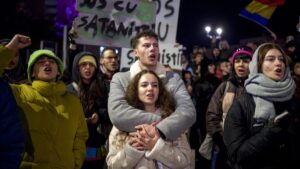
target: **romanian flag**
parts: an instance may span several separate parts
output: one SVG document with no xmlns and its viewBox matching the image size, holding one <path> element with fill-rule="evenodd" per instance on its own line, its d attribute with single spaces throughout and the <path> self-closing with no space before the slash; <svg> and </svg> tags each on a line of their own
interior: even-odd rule
<svg viewBox="0 0 300 169">
<path fill-rule="evenodd" d="M 277 6 L 283 5 L 286 0 L 253 0 L 250 4 L 246 6 L 246 7 L 242 12 L 241 10 L 240 16 L 245 17 L 245 18 L 257 23 L 258 24 L 264 27 L 267 25 L 268 21 L 271 17 Z"/>
</svg>

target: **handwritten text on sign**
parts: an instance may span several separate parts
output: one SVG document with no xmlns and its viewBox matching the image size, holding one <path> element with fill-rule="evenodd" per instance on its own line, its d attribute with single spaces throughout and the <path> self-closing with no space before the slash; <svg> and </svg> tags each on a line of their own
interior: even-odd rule
<svg viewBox="0 0 300 169">
<path fill-rule="evenodd" d="M 181 64 L 182 46 L 178 47 L 174 47 L 174 45 L 160 45 L 160 51 L 159 58 L 159 62 L 163 64 L 167 64 L 169 65 L 174 69 L 181 70 L 182 68 Z M 126 67 L 129 68 L 135 61 L 136 57 L 135 57 L 132 49 L 128 48 L 122 48 L 121 59 L 121 63 L 120 68 Z"/>
<path fill-rule="evenodd" d="M 78 31 L 80 37 L 76 40 L 78 43 L 87 44 L 100 45 L 120 47 L 130 47 L 130 39 L 142 30 L 147 29 L 155 29 L 155 3 L 144 0 L 77 0 L 77 10 L 80 11 L 79 15 L 75 21 Z"/>
</svg>

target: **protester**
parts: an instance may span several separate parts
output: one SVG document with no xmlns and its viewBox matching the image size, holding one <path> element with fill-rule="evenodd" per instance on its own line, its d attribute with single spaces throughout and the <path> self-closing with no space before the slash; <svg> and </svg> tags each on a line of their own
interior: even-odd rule
<svg viewBox="0 0 300 169">
<path fill-rule="evenodd" d="M 245 87 L 246 91 L 241 96 L 234 100 L 226 118 L 224 128 L 224 141 L 228 151 L 228 156 L 234 168 L 245 169 L 285 169 L 293 167 L 299 169 L 299 161 L 295 161 L 296 158 L 294 150 L 294 141 L 292 135 L 297 133 L 292 132 L 290 125 L 292 123 L 291 118 L 296 112 L 291 101 L 295 88 L 295 84 L 291 76 L 287 57 L 281 47 L 272 43 L 264 43 L 257 48 L 249 65 L 250 73 L 248 78 L 245 82 Z"/>
<path fill-rule="evenodd" d="M 189 168 L 191 161 L 191 151 L 185 134 L 183 134 L 178 138 L 172 141 L 166 141 L 161 138 L 157 132 L 153 138 L 147 138 L 141 137 L 139 129 L 137 132 L 131 133 L 121 131 L 114 127 L 109 138 L 109 153 L 107 157 L 107 163 L 109 168 L 142 168 L 161 169 L 168 168 L 177 169 Z M 175 101 L 169 92 L 166 90 L 162 81 L 152 70 L 143 70 L 135 75 L 129 84 L 126 93 L 126 100 L 130 106 L 139 109 L 144 110 L 148 113 L 156 114 L 164 118 L 168 117 L 175 109 Z"/>
<path fill-rule="evenodd" d="M 206 63 L 204 61 L 204 54 L 199 52 L 197 52 L 193 54 L 192 70 L 193 70 L 192 74 L 193 76 L 193 80 L 196 81 L 199 79 L 200 79 L 201 76 L 203 72 L 203 68 L 201 68 L 205 65 L 202 63 Z"/>
<path fill-rule="evenodd" d="M 79 97 L 83 108 L 89 132 L 89 137 L 86 143 L 87 149 L 86 158 L 84 163 L 82 169 L 97 169 L 102 168 L 105 162 L 106 151 L 105 147 L 105 143 L 108 137 L 111 127 L 110 121 L 108 116 L 107 107 L 107 97 L 104 81 L 100 81 L 98 77 L 99 67 L 96 56 L 89 52 L 80 52 L 74 57 L 72 76 L 73 82 L 67 86 L 68 91 L 72 92 Z"/>
<path fill-rule="evenodd" d="M 214 151 L 218 154 L 214 159 L 216 159 L 211 162 L 215 169 L 224 168 L 231 168 L 227 163 L 227 151 L 223 139 L 223 124 L 226 117 L 227 113 L 231 106 L 234 100 L 244 92 L 244 83 L 249 74 L 249 64 L 252 57 L 252 53 L 245 47 L 239 48 L 231 55 L 230 61 L 233 66 L 230 74 L 228 80 L 221 83 L 214 93 L 209 103 L 206 115 L 206 126 L 208 134 L 212 137 L 215 147 Z"/>
<path fill-rule="evenodd" d="M 14 169 L 19 168 L 23 153 L 25 142 L 24 131 L 21 124 L 20 115 L 17 105 L 10 87 L 7 82 L 2 79 L 2 76 L 0 76 L 0 125 L 1 134 L 0 135 L 0 168 L 10 169 Z M 10 55 L 13 56 L 16 51 L 31 44 L 30 38 L 22 35 L 16 35 L 11 41 L 5 44 L 11 43 L 5 47 L 0 45 L 0 64 L 4 58 Z M 1 63 L 0 70 L 0 75 L 2 74 L 3 68 Z"/>
<path fill-rule="evenodd" d="M 109 89 L 109 85 L 113 76 L 116 72 L 118 72 L 119 67 L 118 58 L 118 57 L 114 49 L 108 47 L 103 50 L 99 60 L 100 66 L 100 74 L 105 81 L 108 86 L 108 90 Z"/>
<path fill-rule="evenodd" d="M 202 157 L 198 151 L 199 148 L 205 137 L 206 133 L 206 111 L 211 98 L 214 92 L 221 82 L 216 76 L 216 67 L 214 62 L 208 60 L 206 65 L 203 65 L 202 70 L 203 68 L 203 74 L 199 80 L 195 82 L 194 81 L 193 90 L 193 94 L 195 101 L 195 105 L 197 113 L 197 119 L 196 121 L 191 128 L 189 134 L 189 140 L 191 148 L 195 150 L 195 162 L 196 168 L 206 168 L 210 165 L 210 161 L 206 160 Z"/>
<path fill-rule="evenodd" d="M 142 31 L 133 38 L 131 42 L 133 49 L 133 51 L 138 60 L 131 66 L 130 71 L 117 73 L 113 77 L 111 83 L 108 103 L 109 115 L 112 122 L 118 129 L 128 132 L 134 132 L 137 125 L 146 124 L 150 124 L 154 122 L 159 122 L 156 126 L 157 130 L 154 132 L 159 132 L 160 136 L 167 139 L 175 139 L 187 130 L 196 120 L 195 113 L 195 109 L 190 97 L 186 90 L 183 82 L 179 75 L 173 72 L 166 72 L 164 66 L 158 63 L 159 52 L 158 39 L 157 35 L 151 31 Z M 159 115 L 151 113 L 146 113 L 145 111 L 139 110 L 129 105 L 128 104 L 125 99 L 125 92 L 131 78 L 139 72 L 146 69 L 154 71 L 162 79 L 168 90 L 172 95 L 176 102 L 176 109 L 170 116 L 160 121 L 161 119 Z"/>
<path fill-rule="evenodd" d="M 223 59 L 219 60 L 217 69 L 216 74 L 219 79 L 223 81 L 227 81 L 229 77 L 231 72 L 230 71 L 232 70 L 232 66 L 229 60 L 227 59 Z"/>
<path fill-rule="evenodd" d="M 63 63 L 51 50 L 38 50 L 30 55 L 27 71 L 29 84 L 25 84 L 19 85 L 11 84 L 11 87 L 21 113 L 21 119 L 26 132 L 26 141 L 23 159 L 20 167 L 21 169 L 30 168 L 55 168 L 64 169 L 68 168 L 77 169 L 81 168 L 85 153 L 85 142 L 88 136 L 87 128 L 80 100 L 72 94 L 66 91 L 66 87 L 64 83 L 59 80 L 63 74 Z M 1 59 L 1 69 L 7 65 L 14 56 L 11 54 Z M 28 37 L 24 37 L 20 35 L 16 35 L 14 39 L 16 38 L 24 44 L 30 42 Z M 19 44 L 14 40 L 6 46 L 9 48 L 17 49 L 13 47 Z"/>
</svg>

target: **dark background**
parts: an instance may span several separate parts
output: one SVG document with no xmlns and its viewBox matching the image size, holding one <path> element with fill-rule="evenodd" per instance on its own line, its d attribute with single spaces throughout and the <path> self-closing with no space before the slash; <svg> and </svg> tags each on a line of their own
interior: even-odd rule
<svg viewBox="0 0 300 169">
<path fill-rule="evenodd" d="M 264 36 L 269 36 L 269 33 L 260 26 L 250 21 L 237 15 L 252 1 L 250 0 L 181 0 L 178 22 L 177 37 L 177 41 L 185 46 L 190 50 L 194 45 L 203 46 L 209 46 L 210 39 L 206 37 L 204 29 L 205 25 L 209 24 L 212 26 L 221 26 L 223 29 L 223 38 L 227 39 L 230 44 L 238 44 L 241 39 Z M 43 4 L 48 0 L 18 0 L 25 2 L 28 12 L 23 14 L 16 14 L 16 4 L 17 0 L 11 0 L 9 1 L 3 1 L 0 7 L 0 38 L 10 38 L 16 33 L 23 33 L 32 37 L 33 41 L 38 42 L 43 39 L 52 40 L 57 40 L 57 34 L 54 30 L 58 28 L 51 21 L 44 18 L 43 13 L 44 13 Z M 285 4 L 277 8 L 269 22 L 268 26 L 278 37 L 283 39 L 290 34 L 296 34 L 296 25 L 299 20 L 300 12 L 299 5 L 296 4 L 297 0 L 286 0 Z"/>
<path fill-rule="evenodd" d="M 207 38 L 204 29 L 205 25 L 209 24 L 213 26 L 221 26 L 223 29 L 223 38 L 227 39 L 232 44 L 238 44 L 240 39 L 264 36 L 269 36 L 269 33 L 263 28 L 255 23 L 237 15 L 252 1 L 250 0 L 181 0 L 179 17 L 178 22 L 177 41 L 190 49 L 194 45 L 205 46 L 209 45 L 209 38 Z M 267 26 L 270 29 L 276 34 L 278 38 L 283 38 L 290 34 L 296 34 L 296 25 L 299 21 L 300 11 L 299 5 L 296 4 L 297 0 L 286 0 L 284 5 L 277 7 Z"/>
</svg>

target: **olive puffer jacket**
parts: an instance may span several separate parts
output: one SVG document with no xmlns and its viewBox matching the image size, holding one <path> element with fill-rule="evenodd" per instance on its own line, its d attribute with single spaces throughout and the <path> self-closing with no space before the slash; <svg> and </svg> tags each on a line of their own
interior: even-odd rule
<svg viewBox="0 0 300 169">
<path fill-rule="evenodd" d="M 82 107 L 80 101 L 77 97 L 66 90 L 66 85 L 61 81 L 51 83 L 37 80 L 34 80 L 31 85 L 26 84 L 18 85 L 10 84 L 19 109 L 20 107 L 21 120 L 26 132 L 26 141 L 23 159 L 20 168 L 45 169 L 80 169 L 85 156 L 85 143 L 88 137 L 88 132 Z M 6 48 L 0 47 L 0 72 L 2 72 L 4 68 L 13 57 L 13 53 Z"/>
</svg>

